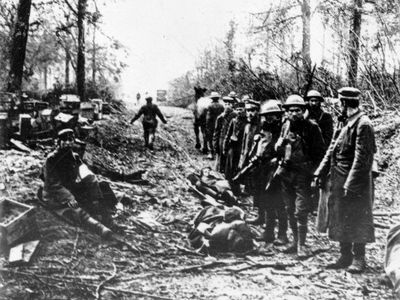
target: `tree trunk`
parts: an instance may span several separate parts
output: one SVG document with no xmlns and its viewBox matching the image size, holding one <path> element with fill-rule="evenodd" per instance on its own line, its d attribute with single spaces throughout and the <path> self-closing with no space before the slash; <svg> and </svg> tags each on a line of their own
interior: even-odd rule
<svg viewBox="0 0 400 300">
<path fill-rule="evenodd" d="M 361 12 L 363 0 L 354 0 L 353 16 L 352 23 L 353 23 L 349 33 L 349 56 L 348 79 L 348 84 L 351 86 L 356 86 L 357 82 L 358 65 L 359 49 L 360 42 L 361 24 L 361 19 L 362 15 Z"/>
<path fill-rule="evenodd" d="M 311 65 L 310 44 L 311 35 L 310 32 L 310 23 L 311 15 L 310 0 L 303 0 L 302 7 L 302 14 L 303 34 L 302 49 L 303 63 L 304 70 L 311 71 Z"/>
<path fill-rule="evenodd" d="M 85 35 L 84 20 L 86 12 L 87 0 L 78 0 L 78 19 L 77 23 L 78 29 L 78 42 L 77 65 L 77 88 L 78 94 L 81 100 L 82 101 L 86 101 L 85 82 Z"/>
<path fill-rule="evenodd" d="M 44 66 L 43 75 L 44 73 L 44 90 L 47 91 L 48 79 L 48 70 L 47 66 Z"/>
<path fill-rule="evenodd" d="M 92 79 L 93 85 L 95 88 L 96 84 L 96 45 L 95 41 L 96 35 L 96 26 L 97 25 L 93 24 L 93 42 L 92 40 L 93 45 L 92 62 Z"/>
<path fill-rule="evenodd" d="M 322 23 L 323 29 L 322 45 L 322 49 L 321 53 L 322 51 L 321 58 L 322 56 L 321 61 L 324 62 L 325 60 L 325 56 L 326 40 L 326 23 L 324 22 Z"/>
<path fill-rule="evenodd" d="M 65 87 L 68 88 L 70 84 L 70 65 L 71 57 L 70 52 L 68 46 L 65 50 Z"/>
<path fill-rule="evenodd" d="M 23 75 L 23 68 L 25 59 L 26 49 L 29 27 L 29 21 L 31 6 L 31 0 L 20 0 L 18 5 L 17 14 L 17 20 L 14 27 L 12 38 L 11 52 L 10 67 L 7 89 L 8 92 L 16 92 L 21 90 L 21 87 Z"/>
</svg>

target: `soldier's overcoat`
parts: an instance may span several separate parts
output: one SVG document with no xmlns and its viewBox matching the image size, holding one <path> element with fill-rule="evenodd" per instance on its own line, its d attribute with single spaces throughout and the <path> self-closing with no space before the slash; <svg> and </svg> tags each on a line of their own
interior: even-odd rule
<svg viewBox="0 0 400 300">
<path fill-rule="evenodd" d="M 376 150 L 373 127 L 369 119 L 363 112 L 360 111 L 350 118 L 331 143 L 324 158 L 316 172 L 316 175 L 327 176 L 327 180 L 324 192 L 322 193 L 319 205 L 317 228 L 321 231 L 328 229 L 329 237 L 333 240 L 343 242 L 366 243 L 375 241 L 372 210 L 373 206 L 373 187 L 372 166 L 374 154 Z M 347 195 L 343 194 L 346 189 L 348 191 Z"/>
</svg>

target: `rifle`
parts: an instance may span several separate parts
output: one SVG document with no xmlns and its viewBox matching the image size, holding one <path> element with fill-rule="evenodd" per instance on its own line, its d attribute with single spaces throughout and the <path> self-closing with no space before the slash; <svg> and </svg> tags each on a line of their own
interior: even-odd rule
<svg viewBox="0 0 400 300">
<path fill-rule="evenodd" d="M 265 190 L 269 189 L 271 184 L 281 171 L 284 166 L 285 160 L 289 159 L 291 149 L 285 149 L 285 156 L 281 157 L 278 163 L 278 165 L 274 173 L 268 181 L 266 185 Z M 311 87 L 316 67 L 316 64 L 314 64 L 313 68 L 310 75 L 306 88 L 303 95 L 303 98 L 305 98 L 308 92 Z M 279 139 L 277 143 L 278 145 L 278 143 L 282 144 L 282 138 L 288 137 L 287 136 L 290 131 L 290 121 L 285 129 L 285 131 Z"/>
<path fill-rule="evenodd" d="M 303 98 L 306 98 L 307 94 L 311 87 L 314 75 L 316 69 L 316 65 L 315 63 L 313 67 L 309 78 L 308 81 L 306 88 L 303 94 Z"/>
<path fill-rule="evenodd" d="M 256 168 L 259 159 L 255 159 L 257 160 L 252 161 L 246 166 L 240 170 L 232 180 L 234 182 L 242 182 L 243 178 L 245 177 L 252 171 Z"/>
</svg>

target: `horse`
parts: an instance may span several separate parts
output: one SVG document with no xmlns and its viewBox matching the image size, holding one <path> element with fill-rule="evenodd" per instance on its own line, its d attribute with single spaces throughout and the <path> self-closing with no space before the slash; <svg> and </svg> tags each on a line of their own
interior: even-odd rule
<svg viewBox="0 0 400 300">
<path fill-rule="evenodd" d="M 195 102 L 190 106 L 193 112 L 194 118 L 194 129 L 196 141 L 195 148 L 197 149 L 201 149 L 200 132 L 201 132 L 203 140 L 203 148 L 202 150 L 203 154 L 207 154 L 208 152 L 206 128 L 206 122 L 207 108 L 212 102 L 210 98 L 203 96 L 207 90 L 206 88 L 194 87 L 195 93 Z"/>
</svg>

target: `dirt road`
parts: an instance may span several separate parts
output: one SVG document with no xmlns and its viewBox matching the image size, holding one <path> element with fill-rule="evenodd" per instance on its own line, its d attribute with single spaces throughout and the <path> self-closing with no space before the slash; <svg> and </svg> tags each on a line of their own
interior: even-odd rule
<svg viewBox="0 0 400 300">
<path fill-rule="evenodd" d="M 122 170 L 148 169 L 147 177 L 152 186 L 138 186 L 120 182 L 111 182 L 113 189 L 119 193 L 125 193 L 132 201 L 115 215 L 117 223 L 125 226 L 125 235 L 130 242 L 142 250 L 140 254 L 117 248 L 80 229 L 64 224 L 38 207 L 37 219 L 39 224 L 41 244 L 38 254 L 30 266 L 17 268 L 8 267 L 6 259 L 1 256 L 0 298 L 7 299 L 227 299 L 392 299 L 391 291 L 377 281 L 382 272 L 386 229 L 376 229 L 377 242 L 367 247 L 368 270 L 362 275 L 353 275 L 343 271 L 325 270 L 324 265 L 338 254 L 338 246 L 312 229 L 308 243 L 316 254 L 312 257 L 299 262 L 295 256 L 284 254 L 277 248 L 260 244 L 263 255 L 202 257 L 191 252 L 185 237 L 190 229 L 189 223 L 200 208 L 199 200 L 188 191 L 184 178 L 187 173 L 212 163 L 194 150 L 191 115 L 190 111 L 174 108 L 161 107 L 168 120 L 168 125 L 160 125 L 155 152 L 143 149 L 140 121 L 131 126 L 127 122 L 132 114 L 114 116 L 111 120 L 99 122 L 101 146 L 89 145 L 87 150 L 105 162 L 115 163 Z M 37 150 L 27 154 L 13 150 L 0 152 L 0 176 L 6 184 L 3 196 L 34 204 L 35 191 L 41 183 L 38 175 L 46 152 Z M 387 182 L 381 178 L 378 182 L 376 209 L 383 212 L 394 211 L 386 205 L 387 189 L 383 193 L 381 189 Z M 287 267 L 280 267 L 275 264 L 283 264 Z M 145 226 L 137 220 L 144 220 Z"/>
</svg>

